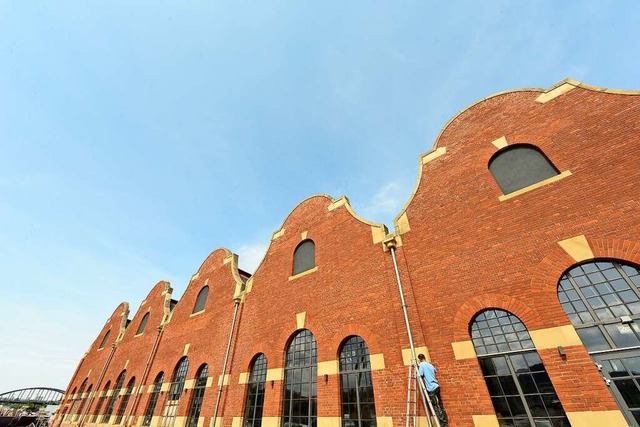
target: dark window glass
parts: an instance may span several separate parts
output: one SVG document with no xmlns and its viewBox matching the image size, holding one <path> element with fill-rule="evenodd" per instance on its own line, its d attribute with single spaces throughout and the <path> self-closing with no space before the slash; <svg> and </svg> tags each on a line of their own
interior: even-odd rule
<svg viewBox="0 0 640 427">
<path fill-rule="evenodd" d="M 107 391 L 109 390 L 110 386 L 110 381 L 108 381 L 103 389 L 102 393 L 96 407 L 95 412 L 92 417 L 91 422 L 94 423 L 96 422 L 98 418 L 101 413 L 105 400 L 107 397 Z"/>
<path fill-rule="evenodd" d="M 481 368 L 500 426 L 563 426 L 569 423 L 558 397 L 524 324 L 514 314 L 501 310 L 492 309 L 481 312 L 473 321 L 470 331 Z M 500 344 L 508 345 L 501 349 Z"/>
<path fill-rule="evenodd" d="M 118 378 L 112 395 L 107 406 L 107 408 L 101 422 L 104 423 L 108 423 L 110 419 L 114 409 L 116 401 L 118 397 L 123 386 L 126 373 L 126 370 L 121 372 Z"/>
<path fill-rule="evenodd" d="M 315 243 L 311 240 L 303 240 L 297 247 L 294 253 L 293 271 L 293 275 L 295 275 L 311 269 L 315 267 Z"/>
<path fill-rule="evenodd" d="M 339 358 L 342 416 L 342 427 L 373 427 L 377 426 L 369 353 L 368 348 L 364 340 L 358 336 L 352 336 L 345 341 L 341 349 Z"/>
<path fill-rule="evenodd" d="M 116 419 L 115 424 L 120 424 L 124 415 L 127 405 L 134 388 L 135 382 L 135 377 L 132 377 L 129 382 L 125 394 L 122 396 L 120 405 L 118 410 Z"/>
<path fill-rule="evenodd" d="M 143 317 L 136 332 L 136 335 L 141 334 L 144 332 L 149 316 L 149 315 L 148 311 Z"/>
<path fill-rule="evenodd" d="M 585 346 L 590 351 L 635 347 L 640 345 L 640 328 L 637 322 L 640 318 L 640 291 L 633 279 L 640 278 L 640 271 L 635 267 L 612 261 L 597 261 L 575 266 L 561 277 L 558 287 L 558 298 Z M 634 320 L 629 323 L 620 323 L 623 316 Z"/>
<path fill-rule="evenodd" d="M 160 372 L 156 377 L 154 383 L 154 387 L 147 406 L 143 423 L 144 426 L 150 426 L 155 410 L 162 385 L 164 378 L 164 373 Z"/>
<path fill-rule="evenodd" d="M 294 336 L 287 350 L 286 357 L 282 423 L 282 427 L 317 427 L 317 347 L 315 338 L 309 330 L 302 330 Z"/>
<path fill-rule="evenodd" d="M 244 423 L 244 427 L 261 427 L 263 409 L 264 403 L 265 385 L 267 370 L 267 360 L 265 354 L 260 354 L 255 359 L 252 365 L 249 377 L 246 399 Z"/>
<path fill-rule="evenodd" d="M 204 310 L 205 308 L 206 303 L 209 291 L 209 287 L 205 285 L 200 291 L 197 297 L 196 303 L 193 310 L 193 314 Z"/>
<path fill-rule="evenodd" d="M 91 384 L 87 389 L 86 393 L 84 397 L 81 397 L 81 400 L 80 405 L 78 411 L 78 418 L 83 415 L 83 411 L 86 403 L 92 391 L 93 384 Z"/>
<path fill-rule="evenodd" d="M 99 347 L 99 349 L 100 349 L 104 348 L 106 344 L 110 334 L 110 330 L 108 331 L 107 331 L 103 338 Z"/>
<path fill-rule="evenodd" d="M 208 364 L 203 364 L 199 369 L 196 382 L 193 390 L 192 397 L 187 423 L 187 427 L 197 427 L 198 421 L 200 414 L 208 376 Z"/>
<path fill-rule="evenodd" d="M 188 371 L 189 361 L 187 357 L 183 357 L 179 362 L 174 372 L 173 380 L 170 385 L 166 403 L 164 407 L 160 424 L 161 427 L 171 427 L 174 425 L 181 396 L 183 391 L 185 379 Z"/>
<path fill-rule="evenodd" d="M 506 147 L 494 155 L 489 163 L 489 170 L 498 184 L 504 194 L 508 194 L 549 178 L 558 175 L 558 171 L 537 147 L 529 145 L 520 144 Z"/>
</svg>

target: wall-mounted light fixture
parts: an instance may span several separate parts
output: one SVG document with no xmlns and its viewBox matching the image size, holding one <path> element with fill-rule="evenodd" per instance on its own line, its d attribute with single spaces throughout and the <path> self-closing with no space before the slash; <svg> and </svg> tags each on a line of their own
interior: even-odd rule
<svg viewBox="0 0 640 427">
<path fill-rule="evenodd" d="M 328 374 L 325 373 L 324 376 L 324 380 L 326 384 L 328 381 L 328 376 L 329 378 Z"/>
<path fill-rule="evenodd" d="M 275 380 L 271 380 L 271 388 L 273 388 L 275 383 Z"/>
<path fill-rule="evenodd" d="M 566 352 L 563 346 L 558 346 L 557 348 L 558 354 L 559 354 L 561 358 L 566 359 L 567 355 L 566 356 Z"/>
</svg>

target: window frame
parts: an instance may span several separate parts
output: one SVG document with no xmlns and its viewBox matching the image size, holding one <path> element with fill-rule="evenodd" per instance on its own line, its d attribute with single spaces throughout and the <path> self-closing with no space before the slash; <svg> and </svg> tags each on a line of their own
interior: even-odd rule
<svg viewBox="0 0 640 427">
<path fill-rule="evenodd" d="M 292 276 L 296 276 L 314 269 L 317 265 L 316 264 L 316 247 L 315 242 L 311 239 L 304 239 L 297 245 L 294 251 L 293 255 L 292 272 Z M 305 253 L 307 247 L 311 247 L 311 252 L 310 256 L 306 251 Z M 308 257 L 312 258 L 309 260 L 305 258 L 297 258 L 299 257 Z M 309 267 L 309 261 L 311 265 Z"/>
<path fill-rule="evenodd" d="M 208 285 L 204 285 L 200 290 L 198 294 L 192 311 L 192 315 L 205 311 L 208 299 L 208 295 L 210 290 Z"/>
<path fill-rule="evenodd" d="M 135 334 L 136 336 L 139 335 L 143 334 L 146 328 L 150 314 L 149 310 L 148 312 L 145 313 L 139 324 L 138 328 Z"/>
<path fill-rule="evenodd" d="M 197 427 L 200 415 L 209 373 L 209 366 L 205 363 L 200 366 L 197 372 L 194 386 L 191 392 L 191 400 L 189 407 L 188 416 L 186 422 L 186 427 Z"/>
<path fill-rule="evenodd" d="M 247 383 L 247 389 L 245 394 L 244 427 L 261 427 L 262 423 L 262 418 L 264 406 L 264 400 L 266 388 L 266 378 L 268 367 L 268 361 L 264 353 L 260 353 L 255 355 L 250 365 L 249 376 Z"/>
<path fill-rule="evenodd" d="M 341 410 L 341 421 L 342 427 L 375 427 L 377 424 L 375 405 L 375 397 L 369 349 L 364 339 L 356 334 L 346 337 L 340 347 L 339 355 L 340 402 Z M 345 395 L 350 395 L 349 390 L 353 387 L 348 387 L 353 378 L 355 385 L 355 402 L 351 401 L 345 400 Z M 372 412 L 372 417 L 362 420 L 363 405 L 369 405 Z M 355 419 L 345 412 L 345 408 L 355 405 L 357 416 Z M 371 402 L 362 402 L 363 391 L 366 390 L 371 397 Z M 347 369 L 355 363 L 349 361 L 350 357 L 358 359 L 355 365 L 362 365 L 355 369 Z M 347 419 L 352 422 L 346 423 Z M 365 384 L 361 385 L 364 379 Z"/>
<path fill-rule="evenodd" d="M 290 340 L 285 353 L 285 363 L 283 389 L 281 427 L 291 427 L 295 424 L 303 424 L 309 427 L 317 427 L 318 414 L 317 409 L 317 342 L 313 333 L 307 329 L 303 329 L 296 332 Z M 299 384 L 302 395 L 302 388 L 306 385 L 310 395 L 305 399 L 301 398 L 297 399 L 293 398 L 294 391 Z M 299 415 L 292 414 L 295 406 L 301 411 Z M 306 418 L 306 423 L 296 423 L 293 419 L 302 420 Z M 306 373 L 309 381 L 303 381 Z M 294 381 L 299 378 L 298 382 Z"/>
</svg>

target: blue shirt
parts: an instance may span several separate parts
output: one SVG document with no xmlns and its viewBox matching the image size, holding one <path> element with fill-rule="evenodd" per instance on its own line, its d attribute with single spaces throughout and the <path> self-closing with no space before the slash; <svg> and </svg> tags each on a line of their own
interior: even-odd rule
<svg viewBox="0 0 640 427">
<path fill-rule="evenodd" d="M 424 361 L 419 364 L 419 372 L 420 376 L 424 379 L 426 386 L 428 392 L 431 392 L 440 386 L 435 376 L 436 370 L 434 366 L 428 362 Z"/>
</svg>

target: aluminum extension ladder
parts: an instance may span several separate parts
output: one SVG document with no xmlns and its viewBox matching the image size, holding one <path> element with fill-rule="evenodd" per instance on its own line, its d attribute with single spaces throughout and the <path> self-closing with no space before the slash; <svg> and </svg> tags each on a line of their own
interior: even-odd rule
<svg viewBox="0 0 640 427">
<path fill-rule="evenodd" d="M 406 427 L 419 427 L 418 422 L 417 393 L 419 388 L 421 402 L 425 412 L 427 421 L 428 427 L 433 427 L 432 416 L 436 427 L 441 427 L 439 420 L 435 413 L 433 406 L 426 389 L 424 382 L 420 376 L 418 366 L 413 360 L 409 367 L 407 398 L 406 423 Z"/>
</svg>

